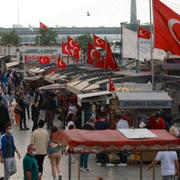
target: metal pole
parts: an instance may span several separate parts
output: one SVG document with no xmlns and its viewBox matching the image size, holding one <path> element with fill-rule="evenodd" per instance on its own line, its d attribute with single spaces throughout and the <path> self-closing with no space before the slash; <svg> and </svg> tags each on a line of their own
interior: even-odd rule
<svg viewBox="0 0 180 180">
<path fill-rule="evenodd" d="M 40 35 L 38 35 L 38 45 L 40 48 Z"/>
<path fill-rule="evenodd" d="M 80 155 L 78 155 L 78 180 L 80 180 Z"/>
<path fill-rule="evenodd" d="M 69 170 L 68 174 L 69 172 L 68 177 L 69 175 L 68 180 L 71 180 L 71 155 L 72 157 L 71 152 L 69 152 L 69 160 L 68 164 L 69 168 L 68 166 Z"/>
<path fill-rule="evenodd" d="M 143 178 L 143 163 L 142 156 L 142 152 L 140 152 L 140 180 L 144 179 Z"/>
<path fill-rule="evenodd" d="M 17 1 L 17 12 L 18 24 L 19 26 L 19 4 L 18 0 Z"/>
<path fill-rule="evenodd" d="M 138 23 L 137 32 L 137 53 L 136 66 L 136 73 L 140 72 L 139 71 L 139 39 L 138 34 L 139 32 L 140 22 Z"/>
<path fill-rule="evenodd" d="M 123 24 L 121 21 L 120 25 L 121 31 L 121 39 L 120 52 L 119 61 L 119 65 L 122 66 L 123 56 Z"/>
<path fill-rule="evenodd" d="M 152 80 L 152 90 L 155 90 L 155 84 L 154 69 L 154 65 L 153 54 L 154 46 L 153 42 L 154 40 L 153 35 L 154 37 L 153 33 L 154 35 L 153 28 L 153 23 L 152 19 L 153 21 L 152 12 L 152 7 L 153 3 L 152 0 L 149 0 L 150 14 L 150 25 L 151 39 L 151 66 Z"/>
<path fill-rule="evenodd" d="M 153 165 L 153 180 L 155 180 L 155 165 Z"/>
</svg>

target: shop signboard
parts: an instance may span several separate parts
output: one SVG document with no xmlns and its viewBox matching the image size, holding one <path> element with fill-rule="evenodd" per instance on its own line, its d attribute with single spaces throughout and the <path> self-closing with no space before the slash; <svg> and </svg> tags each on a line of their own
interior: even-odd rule
<svg viewBox="0 0 180 180">
<path fill-rule="evenodd" d="M 60 48 L 58 47 L 23 47 L 22 49 L 21 47 L 21 51 L 23 58 L 23 62 L 27 64 L 35 64 L 39 63 L 39 60 L 40 56 L 46 56 L 50 58 L 50 63 L 56 63 L 57 59 L 58 60 L 60 52 Z"/>
<path fill-rule="evenodd" d="M 172 106 L 172 101 L 166 100 L 159 100 L 147 101 L 143 100 L 145 101 L 131 100 L 122 100 L 124 101 L 119 101 L 120 107 L 123 108 L 130 109 L 134 108 L 132 109 L 137 109 L 141 108 L 142 109 L 148 109 L 153 108 L 151 109 L 171 108 Z"/>
</svg>

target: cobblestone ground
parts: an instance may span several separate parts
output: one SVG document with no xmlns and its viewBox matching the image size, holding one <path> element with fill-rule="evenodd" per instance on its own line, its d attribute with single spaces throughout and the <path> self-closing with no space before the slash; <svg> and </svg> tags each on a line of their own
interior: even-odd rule
<svg viewBox="0 0 180 180">
<path fill-rule="evenodd" d="M 139 180 L 139 165 L 137 164 L 130 164 L 129 163 L 127 167 L 98 167 L 95 162 L 95 158 L 93 154 L 92 156 L 91 154 L 89 162 L 89 167 L 92 171 L 88 173 L 81 172 L 81 180 L 94 180 L 99 176 L 104 177 L 105 180 Z M 13 125 L 15 140 L 16 145 L 21 154 L 22 157 L 20 161 L 16 156 L 17 168 L 17 173 L 9 179 L 16 180 L 22 180 L 23 178 L 22 164 L 22 160 L 26 152 L 26 148 L 29 143 L 30 135 L 31 135 L 31 131 L 20 131 L 18 126 L 17 125 Z M 63 180 L 68 180 L 68 157 L 64 156 L 61 161 L 61 164 L 60 164 L 63 177 Z M 45 158 L 44 169 L 43 180 L 51 180 L 52 178 L 50 165 L 49 160 L 47 157 Z M 72 164 L 72 180 L 77 180 L 78 172 L 78 165 L 77 160 L 76 162 Z M 152 172 L 147 172 L 146 169 L 147 165 L 145 163 L 143 171 L 143 180 L 152 180 Z M 160 178 L 159 174 L 160 170 L 159 166 L 157 166 L 156 171 L 156 180 L 160 180 Z M 0 164 L 0 176 L 3 176 L 3 166 L 4 165 Z M 32 124 L 31 120 L 28 120 L 28 127 L 32 128 Z"/>
</svg>

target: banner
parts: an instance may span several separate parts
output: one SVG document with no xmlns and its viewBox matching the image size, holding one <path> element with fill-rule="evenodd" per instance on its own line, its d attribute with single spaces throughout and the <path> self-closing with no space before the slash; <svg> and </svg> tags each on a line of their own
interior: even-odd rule
<svg viewBox="0 0 180 180">
<path fill-rule="evenodd" d="M 39 59 L 41 56 L 45 56 L 49 58 L 50 59 L 50 63 L 57 63 L 57 61 L 59 57 L 60 52 L 60 48 L 58 47 L 22 47 L 24 48 L 20 48 L 22 49 L 20 50 L 23 56 L 23 62 L 29 64 L 39 63 Z"/>
<path fill-rule="evenodd" d="M 123 28 L 123 58 L 137 58 L 137 32 L 130 30 L 126 28 Z M 139 41 L 139 58 L 142 59 L 150 59 L 151 57 L 151 53 L 150 55 L 151 49 L 151 40 L 145 39 L 140 38 Z M 155 48 L 154 50 L 153 57 L 154 59 L 158 59 L 163 60 L 166 54 L 165 51 L 158 49 Z"/>
</svg>

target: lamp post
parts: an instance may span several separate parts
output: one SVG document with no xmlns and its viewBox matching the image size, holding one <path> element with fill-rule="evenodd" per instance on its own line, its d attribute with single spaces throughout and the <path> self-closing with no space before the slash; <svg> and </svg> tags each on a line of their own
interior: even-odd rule
<svg viewBox="0 0 180 180">
<path fill-rule="evenodd" d="M 127 22 L 121 22 L 120 25 L 121 33 L 121 37 L 120 50 L 119 63 L 120 66 L 122 66 L 123 62 L 123 28 L 125 24 L 126 26 Z"/>
</svg>

